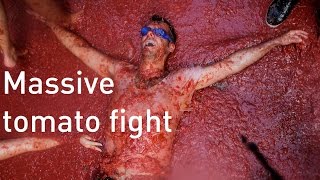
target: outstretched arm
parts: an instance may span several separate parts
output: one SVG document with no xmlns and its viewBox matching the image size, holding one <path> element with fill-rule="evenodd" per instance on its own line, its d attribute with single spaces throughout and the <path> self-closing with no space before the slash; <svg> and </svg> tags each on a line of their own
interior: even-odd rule
<svg viewBox="0 0 320 180">
<path fill-rule="evenodd" d="M 28 152 L 39 151 L 48 149 L 59 145 L 60 143 L 59 142 L 52 139 L 44 138 L 17 138 L 19 139 L 15 139 L 0 141 L 0 160 L 4 160 L 9 158 L 15 156 Z"/>
<path fill-rule="evenodd" d="M 7 23 L 7 19 L 3 5 L 1 1 L 0 2 L 0 47 L 3 53 L 4 58 L 4 62 L 5 66 L 10 67 L 11 67 L 15 66 L 17 58 L 16 52 L 9 37 L 8 27 Z"/>
<path fill-rule="evenodd" d="M 56 36 L 65 47 L 77 57 L 85 64 L 100 75 L 104 77 L 111 77 L 115 74 L 116 68 L 120 65 L 119 61 L 116 60 L 111 57 L 106 55 L 91 47 L 85 40 L 71 32 L 60 26 L 52 23 L 47 23 L 52 30 L 54 32 Z"/>
<path fill-rule="evenodd" d="M 277 46 L 282 45 L 288 45 L 294 43 L 301 43 L 305 39 L 306 39 L 308 34 L 304 31 L 298 30 L 292 30 L 276 38 L 260 44 L 252 47 L 237 51 L 225 59 L 219 62 L 207 67 L 203 67 L 200 72 L 201 73 L 200 78 L 197 84 L 196 89 L 201 89 L 211 85 L 214 83 L 219 81 L 231 75 L 239 72 L 247 67 L 257 61 L 265 55 L 272 49 Z"/>
<path fill-rule="evenodd" d="M 44 150 L 48 149 L 61 145 L 61 143 L 53 139 L 47 138 L 33 138 L 28 137 L 24 138 L 20 138 L 7 140 L 0 141 L 0 161 L 28 152 L 31 152 Z M 103 151 L 99 148 L 103 145 L 100 142 L 95 142 L 93 138 L 92 138 L 87 135 L 84 135 L 80 137 L 80 144 L 85 147 L 91 149 L 101 152 Z"/>
<path fill-rule="evenodd" d="M 60 26 L 54 22 L 48 20 L 38 14 L 32 11 L 28 11 L 28 13 L 34 15 L 38 19 L 47 24 L 52 30 L 61 43 L 72 53 L 77 57 L 85 64 L 100 75 L 104 77 L 112 77 L 115 73 L 117 69 L 131 64 L 124 62 L 120 61 L 102 53 L 90 46 L 88 42 L 81 37 L 75 34 L 61 26 Z"/>
</svg>

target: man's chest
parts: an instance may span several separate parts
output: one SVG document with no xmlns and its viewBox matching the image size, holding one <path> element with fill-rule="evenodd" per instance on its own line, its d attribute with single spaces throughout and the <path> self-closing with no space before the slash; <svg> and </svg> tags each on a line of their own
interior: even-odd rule
<svg viewBox="0 0 320 180">
<path fill-rule="evenodd" d="M 164 78 L 163 80 L 156 83 L 151 86 L 143 87 L 139 86 L 135 80 L 135 73 L 131 72 L 123 73 L 123 78 L 117 78 L 115 82 L 115 90 L 113 94 L 112 102 L 111 107 L 123 108 L 130 109 L 135 112 L 144 112 L 148 109 L 157 112 L 169 110 L 178 112 L 191 110 L 189 107 L 194 90 L 194 83 L 191 81 L 179 83 L 178 81 L 167 80 L 171 78 Z"/>
<path fill-rule="evenodd" d="M 113 97 L 111 106 L 113 107 L 126 109 L 128 111 L 132 111 L 136 113 L 134 114 L 139 114 L 144 112 L 148 109 L 156 113 L 161 112 L 168 110 L 175 111 L 179 111 L 180 107 L 180 103 L 183 98 L 180 94 L 175 91 L 169 86 L 164 83 L 160 83 L 154 86 L 148 88 L 142 89 L 138 88 L 134 83 L 129 83 L 125 88 L 117 89 L 116 90 Z"/>
</svg>

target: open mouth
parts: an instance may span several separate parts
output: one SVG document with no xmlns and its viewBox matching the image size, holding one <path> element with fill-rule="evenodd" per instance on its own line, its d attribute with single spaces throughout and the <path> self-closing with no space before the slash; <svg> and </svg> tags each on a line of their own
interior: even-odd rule
<svg viewBox="0 0 320 180">
<path fill-rule="evenodd" d="M 146 41 L 144 46 L 147 47 L 154 47 L 155 46 L 155 42 L 152 40 L 148 40 Z"/>
</svg>

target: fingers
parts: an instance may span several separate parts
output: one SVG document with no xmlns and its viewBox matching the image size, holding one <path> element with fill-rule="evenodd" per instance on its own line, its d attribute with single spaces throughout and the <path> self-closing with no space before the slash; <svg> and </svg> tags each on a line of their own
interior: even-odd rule
<svg viewBox="0 0 320 180">
<path fill-rule="evenodd" d="M 85 143 L 86 144 L 82 144 L 87 148 L 91 149 L 101 152 L 103 151 L 98 147 L 102 147 L 102 144 L 101 143 L 87 140 Z"/>
<path fill-rule="evenodd" d="M 86 146 L 91 142 L 95 140 L 90 137 L 91 136 L 86 135 L 84 135 L 80 137 L 80 142 L 83 146 L 87 147 Z"/>
<path fill-rule="evenodd" d="M 303 41 L 304 40 L 300 37 L 298 36 L 294 36 L 292 37 L 291 38 L 291 42 L 294 43 L 299 43 Z"/>
<path fill-rule="evenodd" d="M 304 31 L 300 30 L 292 30 L 284 34 L 281 38 L 282 41 L 282 45 L 286 45 L 294 43 L 301 43 L 305 40 L 308 39 L 308 33 Z"/>
<path fill-rule="evenodd" d="M 308 39 L 308 33 L 304 31 L 300 31 L 296 33 L 296 35 L 301 37 L 305 39 Z"/>
<path fill-rule="evenodd" d="M 88 141 L 88 145 L 93 146 L 100 146 L 101 148 L 102 144 L 101 143 L 92 141 Z"/>
<path fill-rule="evenodd" d="M 300 38 L 307 39 L 308 37 L 308 33 L 304 31 L 300 30 L 291 30 L 293 31 L 289 31 L 289 35 L 290 35 L 296 38 Z"/>
<path fill-rule="evenodd" d="M 301 34 L 308 35 L 308 33 L 302 30 L 292 30 L 289 32 L 297 33 Z"/>
<path fill-rule="evenodd" d="M 94 139 L 87 135 L 84 135 L 80 137 L 82 138 L 93 141 Z"/>
<path fill-rule="evenodd" d="M 308 39 L 308 35 L 301 34 L 297 34 L 294 36 L 304 39 Z"/>
<path fill-rule="evenodd" d="M 94 146 L 92 146 L 88 148 L 101 152 L 103 151 L 99 148 Z"/>
<path fill-rule="evenodd" d="M 95 140 L 89 136 L 87 135 L 83 135 L 82 137 L 81 135 L 80 142 L 84 147 L 95 150 L 101 152 L 103 151 L 98 147 L 100 147 L 104 146 L 100 143 L 99 142 L 95 142 Z"/>
</svg>

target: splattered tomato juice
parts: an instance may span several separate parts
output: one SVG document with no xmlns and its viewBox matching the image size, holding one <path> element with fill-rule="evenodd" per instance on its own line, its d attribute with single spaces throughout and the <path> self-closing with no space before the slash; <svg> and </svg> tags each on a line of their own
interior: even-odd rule
<svg viewBox="0 0 320 180">
<path fill-rule="evenodd" d="M 320 120 L 319 66 L 320 52 L 314 2 L 309 0 L 299 2 L 287 20 L 279 27 L 272 29 L 265 25 L 265 15 L 271 1 L 258 0 L 254 1 L 186 1 L 182 3 L 178 1 L 142 1 L 138 3 L 123 1 L 103 1 L 67 0 L 59 1 L 68 11 L 75 12 L 83 10 L 81 17 L 74 25 L 73 32 L 84 38 L 94 47 L 103 53 L 113 55 L 118 58 L 124 59 L 133 64 L 138 65 L 141 52 L 139 30 L 153 14 L 159 14 L 171 20 L 177 31 L 178 37 L 175 53 L 171 55 L 167 63 L 168 70 L 172 71 L 182 68 L 213 63 L 221 60 L 236 50 L 248 47 L 277 36 L 291 29 L 300 29 L 309 32 L 309 39 L 303 44 L 275 48 L 258 62 L 241 72 L 205 89 L 196 92 L 192 98 L 190 111 L 183 114 L 179 121 L 172 150 L 171 171 L 171 179 L 240 178 L 269 178 L 270 174 L 241 140 L 241 135 L 247 137 L 249 142 L 253 142 L 268 161 L 270 167 L 274 168 L 280 175 L 287 179 L 311 179 L 319 175 L 319 169 L 317 165 L 320 160 L 320 131 L 317 124 Z M 26 6 L 22 1 L 3 0 L 8 17 L 10 35 L 17 48 L 28 50 L 28 54 L 20 60 L 16 68 L 10 69 L 1 66 L 2 72 L 9 71 L 13 78 L 18 78 L 20 71 L 25 71 L 27 77 L 52 78 L 62 79 L 66 77 L 77 78 L 76 72 L 80 70 L 89 78 L 99 77 L 65 49 L 48 27 L 25 12 Z M 4 125 L 0 123 L 0 139 L 7 139 L 32 136 L 56 138 L 66 143 L 58 147 L 42 152 L 28 153 L 0 162 L 0 179 L 90 179 L 94 178 L 106 159 L 104 155 L 87 150 L 79 144 L 79 133 L 44 133 L 27 131 L 23 133 L 3 131 Z M 9 111 L 13 116 L 24 115 L 30 117 L 35 114 L 50 114 L 56 118 L 61 114 L 73 116 L 75 111 L 80 111 L 84 116 L 95 115 L 101 120 L 100 131 L 90 135 L 103 142 L 105 137 L 106 116 L 111 97 L 99 92 L 91 94 L 84 88 L 81 94 L 66 95 L 62 94 L 37 96 L 15 92 L 9 95 L 0 94 L 0 112 Z M 0 73 L 0 80 L 3 85 L 4 73 Z"/>
</svg>

